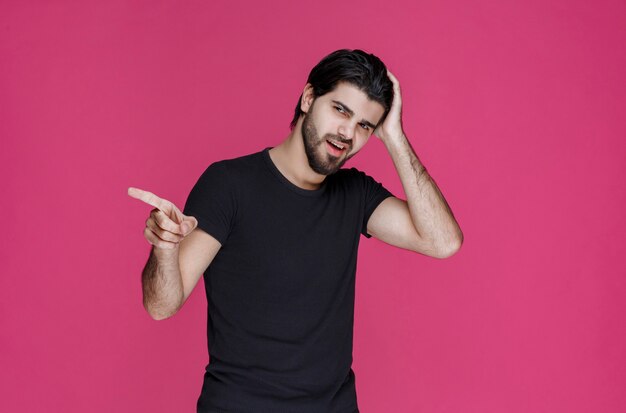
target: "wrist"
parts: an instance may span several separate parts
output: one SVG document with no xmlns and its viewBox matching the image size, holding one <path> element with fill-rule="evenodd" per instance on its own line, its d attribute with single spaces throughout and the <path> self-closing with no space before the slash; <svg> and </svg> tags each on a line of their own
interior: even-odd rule
<svg viewBox="0 0 626 413">
<path fill-rule="evenodd" d="M 382 140 L 384 144 L 388 149 L 400 146 L 402 146 L 403 143 L 407 141 L 407 139 L 404 133 L 400 131 L 400 133 L 386 135 L 384 140 L 383 138 Z"/>
<path fill-rule="evenodd" d="M 173 248 L 165 249 L 167 248 L 160 248 L 153 245 L 152 249 L 152 253 L 159 263 L 164 263 L 177 262 L 179 253 L 179 246 L 178 244 Z"/>
</svg>

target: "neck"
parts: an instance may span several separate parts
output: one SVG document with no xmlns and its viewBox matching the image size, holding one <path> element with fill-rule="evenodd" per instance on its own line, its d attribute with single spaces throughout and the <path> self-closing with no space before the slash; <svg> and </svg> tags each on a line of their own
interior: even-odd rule
<svg viewBox="0 0 626 413">
<path fill-rule="evenodd" d="M 303 189 L 310 190 L 318 189 L 325 178 L 325 175 L 321 175 L 312 170 L 309 164 L 305 151 L 301 129 L 302 117 L 288 136 L 284 140 L 281 144 L 269 150 L 270 157 L 277 168 L 291 183 Z"/>
</svg>

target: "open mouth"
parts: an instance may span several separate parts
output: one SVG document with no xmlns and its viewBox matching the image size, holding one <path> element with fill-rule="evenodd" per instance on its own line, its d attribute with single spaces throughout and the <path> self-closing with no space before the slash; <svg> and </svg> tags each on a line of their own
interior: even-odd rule
<svg viewBox="0 0 626 413">
<path fill-rule="evenodd" d="M 349 145 L 333 141 L 327 140 L 326 143 L 327 148 L 330 153 L 335 156 L 339 156 L 344 152 L 347 150 L 348 146 Z"/>
</svg>

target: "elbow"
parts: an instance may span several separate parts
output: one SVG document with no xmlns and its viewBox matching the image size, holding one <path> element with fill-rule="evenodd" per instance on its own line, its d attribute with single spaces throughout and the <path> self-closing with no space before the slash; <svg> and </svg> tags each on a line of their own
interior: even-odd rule
<svg viewBox="0 0 626 413">
<path fill-rule="evenodd" d="M 176 313 L 162 313 L 152 312 L 148 312 L 152 319 L 158 321 L 164 320 L 169 318 L 173 316 Z"/>
<path fill-rule="evenodd" d="M 463 234 L 459 230 L 459 234 L 455 240 L 449 246 L 445 251 L 444 256 L 441 258 L 448 258 L 454 255 L 460 250 L 463 243 Z"/>
<path fill-rule="evenodd" d="M 144 307 L 145 309 L 152 319 L 158 321 L 167 319 L 171 317 L 177 313 L 179 308 L 177 307 L 173 307 L 169 308 L 160 306 L 154 306 L 148 305 L 144 302 Z"/>
<path fill-rule="evenodd" d="M 460 249 L 460 244 L 457 246 L 451 247 L 447 249 L 438 252 L 434 257 L 440 259 L 444 259 L 449 258 L 457 253 Z"/>
<path fill-rule="evenodd" d="M 447 243 L 443 246 L 434 249 L 435 253 L 432 255 L 434 258 L 443 259 L 449 258 L 454 255 L 460 250 L 463 243 L 463 234 L 459 231 L 458 235 L 456 236 L 454 240 Z"/>
<path fill-rule="evenodd" d="M 174 292 L 160 296 L 153 294 L 150 290 L 144 289 L 143 300 L 142 299 L 143 307 L 153 320 L 164 320 L 173 316 L 177 313 L 184 303 L 183 294 L 182 290 L 178 293 Z"/>
</svg>

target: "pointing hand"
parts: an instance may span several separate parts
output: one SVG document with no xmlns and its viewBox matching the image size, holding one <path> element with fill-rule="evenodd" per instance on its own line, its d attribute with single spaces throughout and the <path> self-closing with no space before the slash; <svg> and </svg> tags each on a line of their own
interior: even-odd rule
<svg viewBox="0 0 626 413">
<path fill-rule="evenodd" d="M 194 217 L 190 216 L 185 216 L 174 204 L 167 200 L 160 198 L 153 193 L 136 188 L 130 187 L 127 194 L 132 197 L 140 200 L 154 207 L 147 220 L 144 235 L 148 242 L 157 248 L 162 249 L 175 249 L 181 241 L 195 229 L 198 223 Z"/>
</svg>

